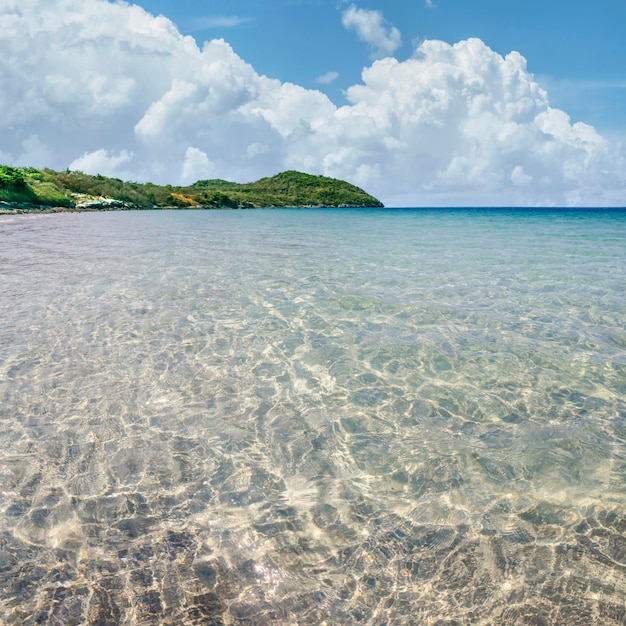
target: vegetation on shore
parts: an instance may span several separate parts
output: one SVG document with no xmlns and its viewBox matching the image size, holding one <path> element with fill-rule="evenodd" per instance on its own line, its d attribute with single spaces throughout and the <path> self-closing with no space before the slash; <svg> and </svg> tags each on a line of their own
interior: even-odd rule
<svg viewBox="0 0 626 626">
<path fill-rule="evenodd" d="M 119 179 L 70 171 L 58 172 L 49 169 L 23 168 L 0 166 L 0 202 L 9 204 L 9 208 L 35 209 L 39 207 L 61 207 L 82 209 L 181 208 L 244 208 L 321 206 L 326 207 L 383 207 L 382 203 L 361 189 L 344 181 L 292 171 L 288 171 L 250 183 L 242 184 L 215 179 L 198 181 L 190 186 L 157 185 L 150 183 L 125 182 Z"/>
</svg>

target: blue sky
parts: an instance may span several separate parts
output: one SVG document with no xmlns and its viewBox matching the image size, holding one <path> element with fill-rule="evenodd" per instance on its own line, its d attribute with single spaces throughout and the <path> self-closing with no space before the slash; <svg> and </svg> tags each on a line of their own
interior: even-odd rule
<svg viewBox="0 0 626 626">
<path fill-rule="evenodd" d="M 381 11 L 388 22 L 400 30 L 403 44 L 394 54 L 399 58 L 407 58 L 414 52 L 416 42 L 426 39 L 439 39 L 452 43 L 476 36 L 503 56 L 515 49 L 527 59 L 529 69 L 540 83 L 549 89 L 551 104 L 568 112 L 575 121 L 584 121 L 604 132 L 626 135 L 626 2 L 622 0 L 568 0 L 432 0 L 432 7 L 423 0 L 370 1 L 356 3 L 364 8 Z M 181 31 L 192 35 L 199 40 L 223 38 L 260 73 L 311 88 L 323 89 L 336 104 L 344 103 L 343 90 L 358 81 L 362 69 L 369 61 L 367 46 L 342 26 L 341 11 L 350 3 L 333 0 L 237 0 L 142 0 L 138 3 L 153 13 L 161 13 L 175 22 Z M 315 79 L 332 71 L 340 74 L 331 85 L 320 85 Z"/>
<path fill-rule="evenodd" d="M 291 169 L 348 180 L 380 198 L 387 206 L 626 206 L 626 36 L 626 2 L 622 0 L 571 1 L 553 0 L 272 0 L 176 0 L 2 0 L 0 12 L 0 162 L 98 173 L 130 180 L 185 184 L 210 177 L 245 182 Z"/>
</svg>

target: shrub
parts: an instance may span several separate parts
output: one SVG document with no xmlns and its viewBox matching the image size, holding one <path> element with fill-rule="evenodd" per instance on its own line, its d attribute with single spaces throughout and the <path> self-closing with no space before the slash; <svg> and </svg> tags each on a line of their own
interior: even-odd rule
<svg viewBox="0 0 626 626">
<path fill-rule="evenodd" d="M 17 191 L 26 189 L 26 181 L 22 172 L 18 169 L 8 166 L 0 166 L 0 189 L 13 190 Z"/>
</svg>

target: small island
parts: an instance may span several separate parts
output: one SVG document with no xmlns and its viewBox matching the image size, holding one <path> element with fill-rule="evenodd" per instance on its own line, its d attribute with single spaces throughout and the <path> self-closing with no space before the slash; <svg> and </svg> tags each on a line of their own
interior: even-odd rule
<svg viewBox="0 0 626 626">
<path fill-rule="evenodd" d="M 125 210 L 136 209 L 248 209 L 282 207 L 339 207 L 346 208 L 384 207 L 381 202 L 358 187 L 341 180 L 293 171 L 288 171 L 250 183 L 243 184 L 216 179 L 198 181 L 188 186 L 157 185 L 150 183 L 126 182 L 119 179 L 73 171 L 58 172 L 50 169 L 20 168 L 3 165 L 0 169 L 0 212 Z"/>
</svg>

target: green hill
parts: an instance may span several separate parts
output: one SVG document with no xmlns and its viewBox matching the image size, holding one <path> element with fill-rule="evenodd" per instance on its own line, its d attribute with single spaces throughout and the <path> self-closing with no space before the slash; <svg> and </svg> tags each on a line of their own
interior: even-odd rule
<svg viewBox="0 0 626 626">
<path fill-rule="evenodd" d="M 151 183 L 126 182 L 119 179 L 88 175 L 81 172 L 57 172 L 49 169 L 19 168 L 0 166 L 0 208 L 19 209 L 35 209 L 43 207 L 60 207 L 82 209 L 180 208 L 253 208 L 276 207 L 383 207 L 382 203 L 361 189 L 344 181 L 292 171 L 285 172 L 250 183 L 242 184 L 220 180 L 201 180 L 189 186 L 156 185 Z"/>
</svg>

